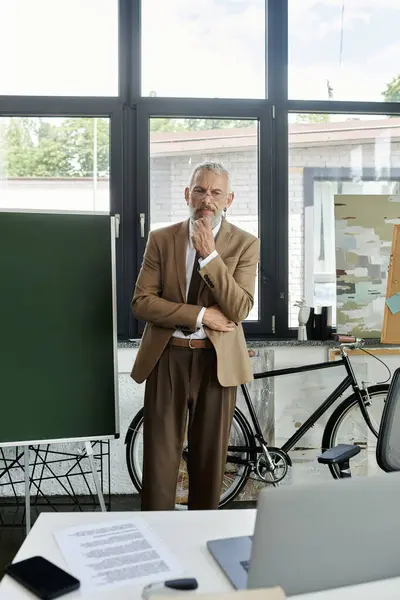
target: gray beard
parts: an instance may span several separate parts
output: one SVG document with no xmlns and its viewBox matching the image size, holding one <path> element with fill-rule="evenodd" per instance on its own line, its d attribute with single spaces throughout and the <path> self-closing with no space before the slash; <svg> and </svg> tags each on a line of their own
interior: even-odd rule
<svg viewBox="0 0 400 600">
<path fill-rule="evenodd" d="M 213 230 L 220 222 L 222 217 L 222 211 L 217 212 L 219 213 L 214 213 L 213 217 L 211 217 L 211 224 Z M 191 222 L 194 223 L 196 220 L 196 212 L 193 208 L 189 208 Z"/>
</svg>

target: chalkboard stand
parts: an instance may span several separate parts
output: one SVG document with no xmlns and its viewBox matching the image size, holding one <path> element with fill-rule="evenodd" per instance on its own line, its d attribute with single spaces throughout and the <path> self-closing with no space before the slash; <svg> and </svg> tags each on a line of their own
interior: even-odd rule
<svg viewBox="0 0 400 600">
<path fill-rule="evenodd" d="M 91 476 L 92 472 L 89 457 L 85 449 L 85 440 L 81 440 L 79 446 L 69 452 L 66 448 L 59 449 L 58 443 L 33 445 L 28 443 L 6 448 L 0 442 L 0 524 L 3 528 L 16 526 L 15 518 L 18 513 L 19 526 L 25 527 L 25 472 L 29 471 L 30 505 L 31 523 L 33 519 L 32 510 L 38 511 L 42 507 L 47 507 L 56 512 L 64 507 L 70 510 L 92 510 L 98 510 L 99 506 L 97 491 Z M 110 490 L 111 486 L 110 440 L 92 440 L 93 457 L 103 493 L 107 510 L 110 510 L 111 502 Z M 82 500 L 79 493 L 74 489 L 74 481 L 85 484 L 88 494 L 82 493 L 87 498 Z M 50 496 L 43 487 L 46 483 L 61 488 L 60 492 Z M 16 509 L 12 524 L 8 522 L 12 513 L 7 510 L 3 516 L 2 509 Z M 28 450 L 27 455 L 29 463 L 25 465 L 25 446 Z M 3 489 L 11 488 L 11 494 L 2 493 Z M 14 497 L 13 501 L 7 501 L 8 496 Z M 5 450 L 12 451 L 5 454 Z"/>
<path fill-rule="evenodd" d="M 25 494 L 25 518 L 26 536 L 30 532 L 31 526 L 31 514 L 30 491 L 30 465 L 29 446 L 25 445 L 23 448 L 24 458 L 24 472 Z M 92 445 L 90 441 L 85 441 L 85 448 L 89 461 L 94 483 L 99 501 L 100 506 L 102 513 L 107 511 L 103 493 L 102 490 L 100 481 L 94 459 Z"/>
<path fill-rule="evenodd" d="M 102 491 L 100 482 L 94 460 L 93 455 L 93 450 L 90 440 L 85 443 L 86 452 L 88 456 L 92 472 L 94 482 L 99 500 L 100 506 L 102 512 L 106 512 L 106 507 Z"/>
<path fill-rule="evenodd" d="M 30 531 L 31 527 L 31 518 L 30 495 L 30 483 L 29 460 L 29 446 L 24 446 L 24 467 L 25 489 L 25 515 L 26 535 L 28 535 Z"/>
</svg>

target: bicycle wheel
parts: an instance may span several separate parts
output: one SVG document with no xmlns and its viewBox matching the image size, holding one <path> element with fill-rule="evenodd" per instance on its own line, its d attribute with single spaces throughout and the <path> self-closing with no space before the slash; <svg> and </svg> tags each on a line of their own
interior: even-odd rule
<svg viewBox="0 0 400 600">
<path fill-rule="evenodd" d="M 254 446 L 255 442 L 251 438 L 251 431 L 247 421 L 240 410 L 236 408 L 234 414 L 231 430 L 229 444 L 231 448 L 229 452 L 229 458 L 236 457 L 240 459 L 240 464 L 228 460 L 224 475 L 219 507 L 224 506 L 235 498 L 243 488 L 247 481 L 250 473 L 250 454 L 246 452 L 234 452 L 234 446 Z M 126 438 L 126 458 L 129 475 L 136 489 L 140 493 L 142 489 L 143 461 L 143 408 L 136 414 L 129 427 Z M 176 509 L 187 509 L 188 493 L 187 450 L 187 444 L 185 440 L 182 458 L 179 469 L 176 496 Z"/>
<path fill-rule="evenodd" d="M 353 476 L 364 476 L 376 474 L 380 471 L 376 461 L 376 448 L 377 438 L 368 427 L 362 415 L 356 394 L 352 394 L 341 403 L 331 415 L 324 430 L 322 441 L 322 451 L 341 444 L 355 444 L 361 447 L 361 452 L 351 460 L 351 470 Z M 366 407 L 373 426 L 378 431 L 389 385 L 373 385 L 368 390 L 371 402 L 370 406 Z M 334 479 L 340 476 L 338 465 L 328 465 Z"/>
</svg>

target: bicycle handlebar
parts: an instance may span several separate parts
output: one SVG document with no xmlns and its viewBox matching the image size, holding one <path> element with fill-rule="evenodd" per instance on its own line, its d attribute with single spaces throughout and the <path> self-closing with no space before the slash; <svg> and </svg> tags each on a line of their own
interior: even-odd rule
<svg viewBox="0 0 400 600">
<path fill-rule="evenodd" d="M 360 348 L 364 345 L 364 341 L 362 338 L 358 338 L 354 336 L 337 334 L 335 334 L 331 337 L 336 341 L 339 342 L 341 349 L 342 354 L 346 347 L 353 349 Z"/>
<path fill-rule="evenodd" d="M 358 341 L 359 341 L 356 337 L 347 335 L 335 334 L 332 336 L 334 340 L 340 343 L 355 343 Z"/>
</svg>

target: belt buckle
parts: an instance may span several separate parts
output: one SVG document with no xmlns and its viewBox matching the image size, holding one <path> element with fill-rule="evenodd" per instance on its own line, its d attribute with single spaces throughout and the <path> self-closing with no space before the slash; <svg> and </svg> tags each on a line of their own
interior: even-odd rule
<svg viewBox="0 0 400 600">
<path fill-rule="evenodd" d="M 194 345 L 193 347 L 191 344 L 192 340 L 192 338 L 189 338 L 189 348 L 193 350 L 194 349 L 196 349 Z"/>
</svg>

